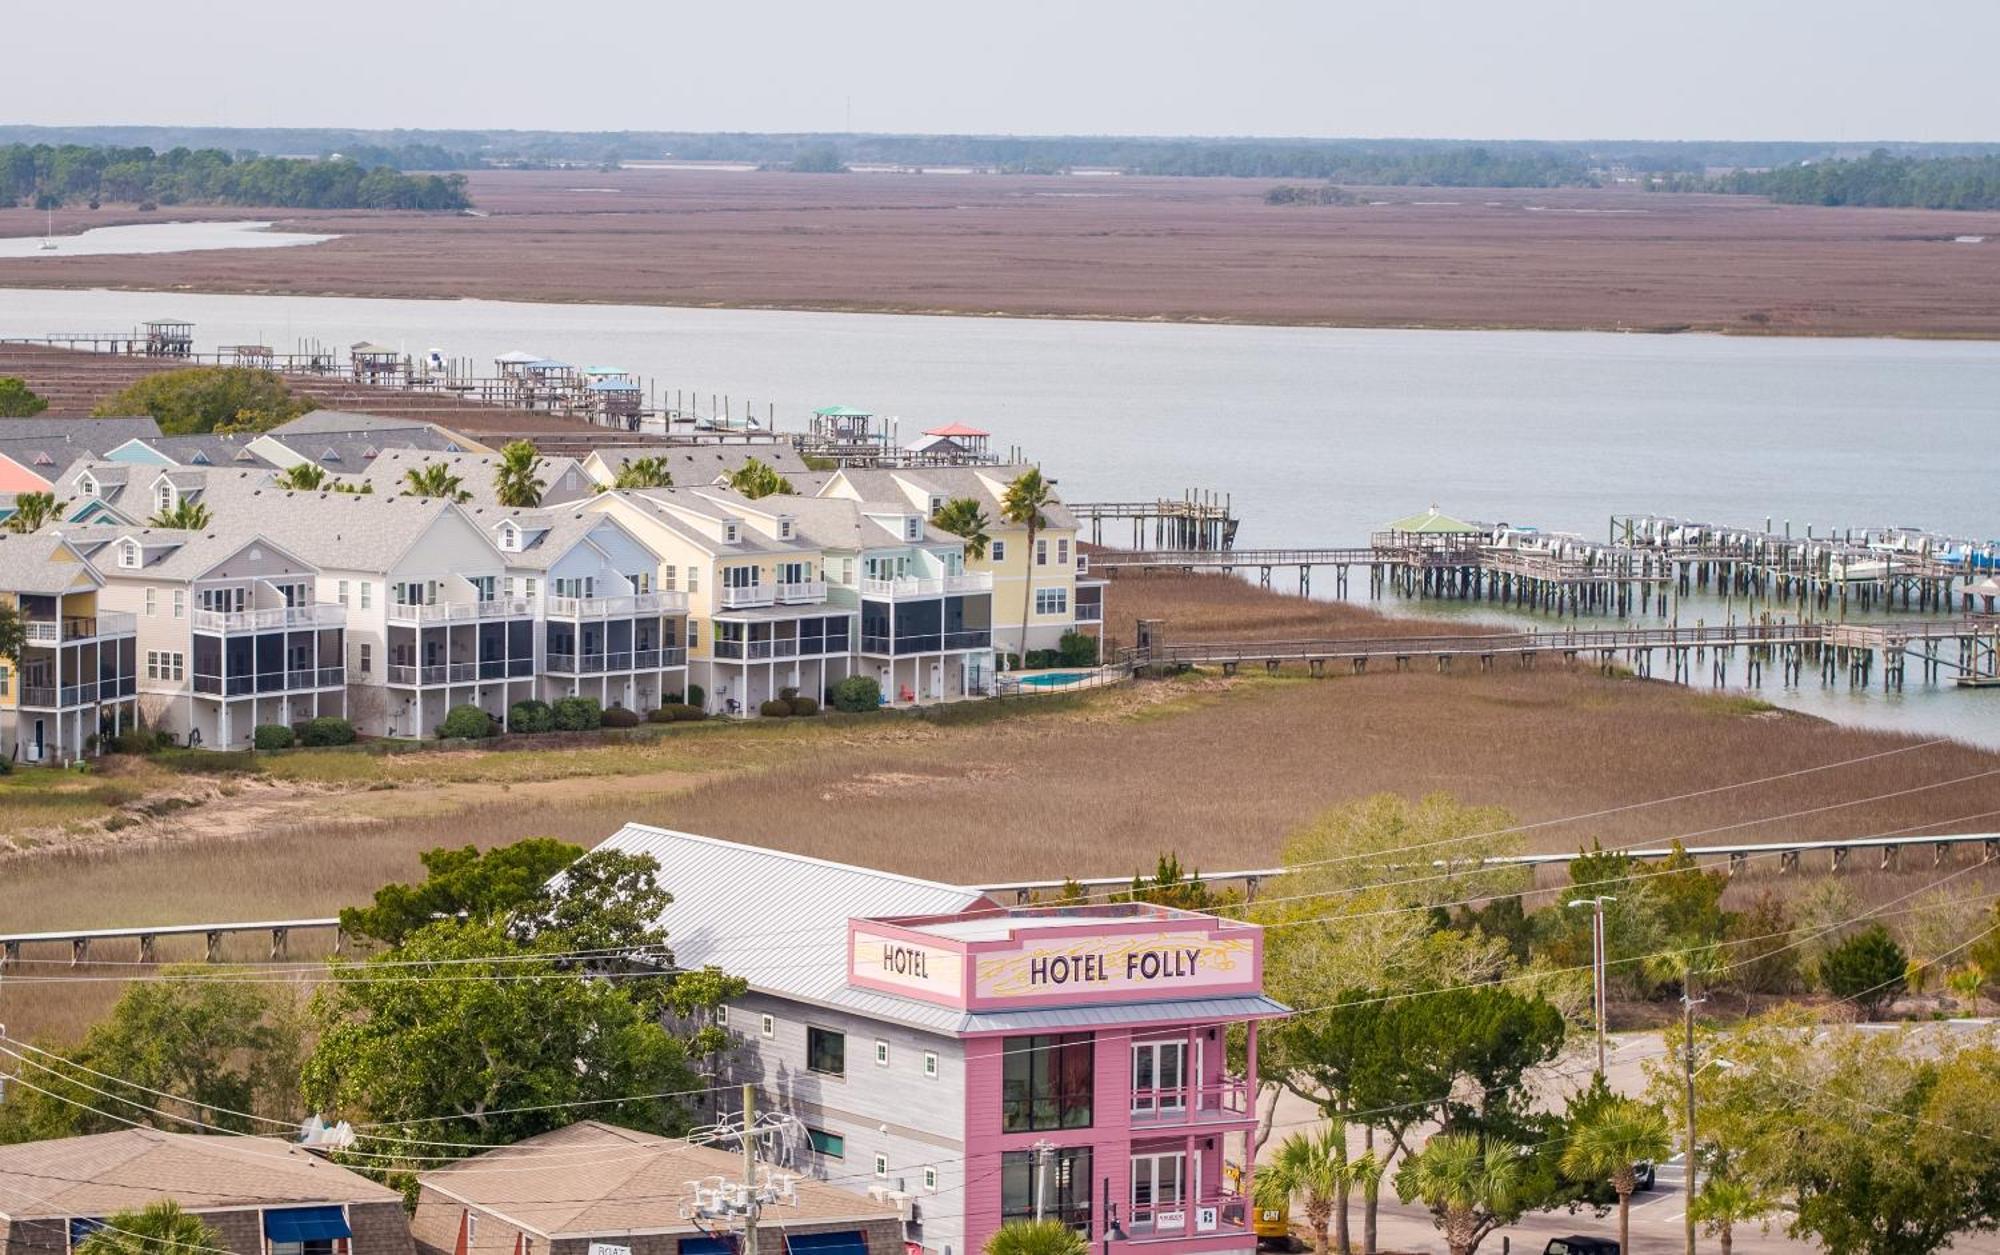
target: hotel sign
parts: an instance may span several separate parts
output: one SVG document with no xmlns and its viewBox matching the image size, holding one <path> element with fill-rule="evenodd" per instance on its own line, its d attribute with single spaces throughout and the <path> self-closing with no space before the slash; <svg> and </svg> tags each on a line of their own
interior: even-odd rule
<svg viewBox="0 0 2000 1255">
<path fill-rule="evenodd" d="M 1261 988 L 1261 930 L 1219 922 L 1212 925 L 1185 918 L 1109 925 L 1100 920 L 1081 919 L 1072 924 L 1016 928 L 1008 935 L 967 939 L 938 936 L 899 921 L 852 920 L 849 929 L 848 981 L 855 986 L 970 1010 L 1165 1000 L 1258 993 Z"/>
</svg>

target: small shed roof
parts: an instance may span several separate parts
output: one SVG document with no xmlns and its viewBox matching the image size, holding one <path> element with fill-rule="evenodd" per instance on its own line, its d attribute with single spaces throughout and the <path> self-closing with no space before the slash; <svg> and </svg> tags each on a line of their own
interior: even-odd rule
<svg viewBox="0 0 2000 1255">
<path fill-rule="evenodd" d="M 813 413 L 820 417 L 873 417 L 873 411 L 842 405 L 836 405 L 817 409 Z"/>
<path fill-rule="evenodd" d="M 958 422 L 954 422 L 943 426 L 925 430 L 924 435 L 958 438 L 986 438 L 992 433 Z"/>
<path fill-rule="evenodd" d="M 502 354 L 494 359 L 497 364 L 525 364 L 542 360 L 535 354 L 520 350 L 514 350 Z"/>
<path fill-rule="evenodd" d="M 1475 525 L 1444 514 L 1433 504 L 1427 511 L 1398 520 L 1388 524 L 1386 530 L 1397 532 L 1425 534 L 1475 534 L 1484 530 Z"/>
<path fill-rule="evenodd" d="M 374 342 L 363 341 L 350 345 L 350 353 L 356 355 L 378 356 L 385 355 L 397 355 L 400 351 L 393 347 Z"/>
<path fill-rule="evenodd" d="M 296 1146 L 261 1138 L 205 1136 L 140 1127 L 108 1133 L 0 1147 L 0 1214 L 14 1219 L 101 1216 L 172 1197 L 190 1211 L 263 1205 L 400 1201 L 400 1194 L 340 1166 L 321 1159 Z"/>
<path fill-rule="evenodd" d="M 2000 597 L 2000 576 L 1989 576 L 1984 580 L 1978 583 L 1967 586 L 1963 591 L 1968 595 L 1983 597 Z"/>
</svg>

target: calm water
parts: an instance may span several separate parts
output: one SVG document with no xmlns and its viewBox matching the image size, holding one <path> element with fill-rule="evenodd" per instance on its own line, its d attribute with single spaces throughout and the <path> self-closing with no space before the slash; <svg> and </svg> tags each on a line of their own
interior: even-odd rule
<svg viewBox="0 0 2000 1255">
<path fill-rule="evenodd" d="M 42 235 L 0 238 L 0 258 L 29 258 L 52 261 L 74 256 L 148 254 L 225 249 L 283 247 L 314 244 L 338 237 L 292 232 L 270 232 L 270 222 L 163 222 L 92 228 L 77 234 L 58 234 L 56 250 L 44 250 Z M 56 226 L 65 231 L 71 228 L 59 220 Z"/>
<path fill-rule="evenodd" d="M 904 440 L 941 421 L 970 421 L 1045 462 L 1070 499 L 1150 496 L 1198 486 L 1231 493 L 1243 523 L 1238 544 L 1357 543 L 1378 524 L 1434 503 L 1458 515 L 1604 536 L 1610 514 L 1645 510 L 1761 526 L 1919 525 L 1977 537 L 2000 535 L 1993 469 L 2000 422 L 2000 343 L 1320 329 L 519 304 L 0 290 L 0 336 L 34 335 L 58 326 L 118 327 L 161 316 L 194 320 L 200 344 L 378 341 L 485 361 L 513 349 L 636 371 L 664 393 L 722 394 L 789 429 L 813 407 L 841 402 L 900 416 Z M 1898 697 L 1807 687 L 1788 695 L 1767 679 L 1764 697 L 1848 721 L 1939 731 L 2000 746 L 2000 693 L 1910 691 Z M 1722 607 L 1688 607 L 1683 617 L 1724 618 Z"/>
</svg>

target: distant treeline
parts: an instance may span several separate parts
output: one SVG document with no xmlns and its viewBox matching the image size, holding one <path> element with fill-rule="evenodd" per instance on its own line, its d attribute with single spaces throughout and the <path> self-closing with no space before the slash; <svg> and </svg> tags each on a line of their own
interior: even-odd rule
<svg viewBox="0 0 2000 1255">
<path fill-rule="evenodd" d="M 1899 207 L 1970 210 L 2000 209 L 2000 155 L 1930 158 L 1899 157 L 1881 149 L 1860 160 L 1818 162 L 1759 171 L 1738 171 L 1703 184 L 1704 189 L 1740 194 L 1761 194 L 1783 203 L 1837 206 Z M 1680 191 L 1688 185 L 1676 180 L 1668 186 Z"/>
<path fill-rule="evenodd" d="M 455 210 L 469 206 L 463 175 L 407 175 L 386 166 L 370 167 L 352 159 L 320 160 L 249 155 L 234 157 L 220 150 L 176 148 L 160 154 L 145 146 L 132 148 L 14 144 L 0 149 L 0 206 L 28 203 L 40 208 L 72 204 L 127 203 L 144 205 L 213 204 L 271 207 Z"/>
</svg>

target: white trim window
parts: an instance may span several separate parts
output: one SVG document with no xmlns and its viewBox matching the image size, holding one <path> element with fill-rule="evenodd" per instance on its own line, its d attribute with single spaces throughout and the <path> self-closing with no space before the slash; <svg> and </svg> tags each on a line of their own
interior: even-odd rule
<svg viewBox="0 0 2000 1255">
<path fill-rule="evenodd" d="M 146 587 L 144 601 L 144 612 L 147 617 L 156 617 L 158 608 L 158 589 L 153 587 Z"/>
<path fill-rule="evenodd" d="M 1070 558 L 1070 541 L 1066 538 L 1057 538 L 1057 565 L 1068 565 Z"/>
<path fill-rule="evenodd" d="M 922 1071 L 925 1078 L 936 1079 L 939 1074 L 939 1055 L 933 1051 L 925 1051 L 922 1057 Z"/>
<path fill-rule="evenodd" d="M 172 618 L 177 619 L 184 619 L 186 615 L 186 590 L 176 588 L 173 592 L 173 609 Z"/>
<path fill-rule="evenodd" d="M 773 1039 L 776 1035 L 776 1021 L 773 1015 L 767 1013 L 760 1016 L 760 1035 L 766 1039 Z"/>
<path fill-rule="evenodd" d="M 1035 589 L 1035 614 L 1040 615 L 1060 615 L 1068 613 L 1068 592 L 1066 588 L 1057 587 Z"/>
<path fill-rule="evenodd" d="M 879 1178 L 886 1178 L 889 1174 L 889 1158 L 887 1154 L 878 1152 L 873 1156 L 873 1167 L 874 1175 Z"/>
<path fill-rule="evenodd" d="M 371 608 L 372 600 L 372 582 L 364 580 L 359 582 L 359 605 L 361 610 L 367 610 Z"/>
<path fill-rule="evenodd" d="M 1048 542 L 1046 538 L 1038 538 L 1035 543 L 1034 564 L 1039 567 L 1047 565 L 1048 559 Z"/>
<path fill-rule="evenodd" d="M 719 1027 L 727 1027 L 729 1023 L 729 1007 L 725 1004 L 719 1004 L 715 1007 L 714 1014 L 715 1024 Z"/>
<path fill-rule="evenodd" d="M 992 562 L 996 564 L 1004 562 L 1006 558 L 1006 544 L 1004 540 L 994 539 L 989 542 L 989 555 Z"/>
<path fill-rule="evenodd" d="M 938 1187 L 938 1169 L 933 1165 L 926 1165 L 923 1170 L 923 1187 L 929 1191 L 935 1191 Z"/>
<path fill-rule="evenodd" d="M 891 1055 L 889 1042 L 883 1039 L 876 1039 L 874 1043 L 876 1065 L 885 1068 L 891 1065 Z"/>
</svg>

